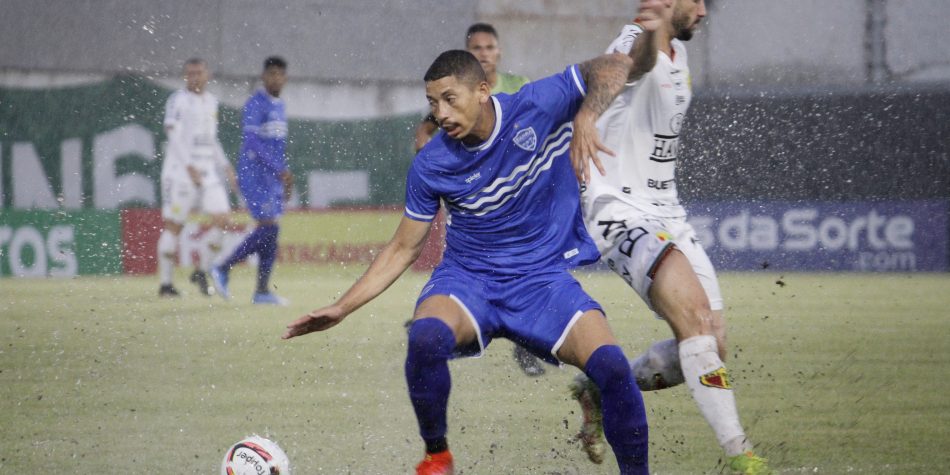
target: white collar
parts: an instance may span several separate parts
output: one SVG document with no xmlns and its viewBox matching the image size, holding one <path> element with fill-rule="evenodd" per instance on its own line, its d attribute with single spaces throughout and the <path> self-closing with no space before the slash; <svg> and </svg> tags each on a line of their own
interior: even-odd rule
<svg viewBox="0 0 950 475">
<path fill-rule="evenodd" d="M 502 120 L 502 111 L 500 104 L 495 96 L 491 96 L 495 113 L 495 122 L 493 130 L 489 138 L 480 144 L 472 147 L 462 144 L 465 149 L 470 152 L 476 152 L 485 150 L 491 146 L 498 135 L 500 131 Z"/>
</svg>

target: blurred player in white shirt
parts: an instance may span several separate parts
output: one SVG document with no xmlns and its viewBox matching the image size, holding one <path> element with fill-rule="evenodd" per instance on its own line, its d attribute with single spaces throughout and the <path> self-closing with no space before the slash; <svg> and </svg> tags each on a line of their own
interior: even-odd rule
<svg viewBox="0 0 950 475">
<path fill-rule="evenodd" d="M 704 0 L 667 0 L 659 18 L 642 13 L 609 45 L 607 53 L 629 53 L 633 48 L 637 74 L 631 76 L 625 89 L 596 123 L 602 142 L 599 156 L 590 157 L 600 172 L 590 172 L 588 157 L 572 157 L 578 177 L 587 184 L 582 196 L 586 224 L 605 261 L 673 331 L 675 338 L 657 343 L 631 364 L 641 390 L 657 390 L 685 382 L 727 456 L 730 468 L 744 474 L 769 473 L 765 460 L 755 456 L 740 424 L 728 373 L 722 361 L 726 355 L 722 298 L 713 266 L 702 248 L 678 198 L 675 177 L 681 126 L 691 100 L 691 85 L 685 45 L 706 13 Z M 595 463 L 603 452 L 599 431 L 597 397 L 592 385 L 581 375 L 571 388 L 584 409 L 585 421 L 580 437 Z M 661 22 L 661 28 L 645 28 L 647 22 Z"/>
<path fill-rule="evenodd" d="M 172 282 L 174 260 L 184 225 L 193 210 L 208 215 L 211 227 L 203 237 L 199 251 L 199 264 L 190 277 L 204 295 L 209 295 L 207 272 L 216 254 L 220 251 L 223 229 L 227 227 L 231 209 L 224 177 L 229 181 L 232 189 L 236 189 L 234 169 L 226 157 L 218 138 L 218 99 L 205 89 L 211 76 L 206 63 L 197 57 L 186 61 L 183 69 L 186 88 L 174 92 L 167 101 L 164 122 L 167 141 L 161 177 L 162 185 L 162 213 L 164 228 L 157 244 L 160 280 L 159 296 L 179 296 Z"/>
</svg>

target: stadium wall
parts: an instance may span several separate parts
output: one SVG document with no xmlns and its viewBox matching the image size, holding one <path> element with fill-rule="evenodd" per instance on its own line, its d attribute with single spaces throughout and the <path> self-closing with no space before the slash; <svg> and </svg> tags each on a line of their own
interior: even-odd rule
<svg viewBox="0 0 950 475">
<path fill-rule="evenodd" d="M 298 185 L 291 205 L 303 208 L 388 206 L 402 202 L 404 174 L 411 158 L 411 132 L 424 106 L 417 77 L 437 51 L 461 45 L 461 32 L 474 20 L 493 22 L 502 33 L 503 67 L 536 78 L 599 52 L 634 10 L 637 0 L 447 1 L 348 2 L 292 0 L 273 6 L 244 0 L 197 2 L 8 0 L 0 24 L 0 222 L 4 225 L 11 209 L 86 212 L 157 206 L 162 143 L 161 113 L 184 58 L 197 54 L 208 59 L 217 75 L 210 88 L 223 100 L 221 138 L 232 159 L 238 147 L 237 111 L 255 85 L 261 57 L 277 52 L 291 59 L 291 81 L 285 94 L 291 119 L 291 161 Z M 689 48 L 696 96 L 682 137 L 680 193 L 690 205 L 740 200 L 751 217 L 756 206 L 834 203 L 929 202 L 950 199 L 950 138 L 946 126 L 950 104 L 950 49 L 921 46 L 947 43 L 950 33 L 942 24 L 950 8 L 944 0 L 802 0 L 794 9 L 777 0 L 708 0 L 711 14 Z"/>
<path fill-rule="evenodd" d="M 682 159 L 678 184 L 687 205 L 741 200 L 747 207 L 718 207 L 724 221 L 762 215 L 756 209 L 764 207 L 772 222 L 784 223 L 789 213 L 801 213 L 795 202 L 812 210 L 801 216 L 814 220 L 810 251 L 835 250 L 843 232 L 863 234 L 863 244 L 849 245 L 856 254 L 810 263 L 794 252 L 787 258 L 771 257 L 774 267 L 833 270 L 946 270 L 947 238 L 946 202 L 950 197 L 950 131 L 945 127 L 950 109 L 950 92 L 941 90 L 872 90 L 772 95 L 749 94 L 697 96 L 682 137 Z M 5 209 L 63 211 L 108 210 L 158 206 L 162 143 L 161 110 L 169 91 L 141 77 L 125 75 L 99 84 L 39 90 L 0 89 L 0 199 Z M 397 206 L 403 200 L 403 180 L 411 159 L 410 136 L 416 115 L 364 121 L 291 121 L 291 161 L 298 185 L 291 205 L 308 208 Z M 720 269 L 745 269 L 769 256 L 744 251 L 782 251 L 783 240 L 762 217 L 734 231 L 766 238 L 761 249 L 750 240 L 747 248 L 711 248 L 711 254 L 721 256 Z M 909 215 L 921 241 L 910 247 L 881 248 L 867 223 L 874 221 L 872 211 L 886 219 Z M 239 142 L 238 110 L 225 107 L 222 111 L 222 138 L 232 158 Z M 859 215 L 835 215 L 827 206 L 869 208 Z M 14 234 L 20 225 L 8 221 L 17 215 L 0 212 L 0 224 Z M 733 242 L 729 230 L 713 229 L 707 235 L 727 234 L 708 245 Z M 920 215 L 901 208 L 911 200 L 932 213 Z M 317 255 L 304 245 L 299 255 L 288 248 L 289 256 Z"/>
</svg>

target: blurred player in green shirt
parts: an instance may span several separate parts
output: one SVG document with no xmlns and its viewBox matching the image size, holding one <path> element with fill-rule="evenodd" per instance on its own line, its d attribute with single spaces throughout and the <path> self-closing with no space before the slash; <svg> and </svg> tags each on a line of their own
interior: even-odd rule
<svg viewBox="0 0 950 475">
<path fill-rule="evenodd" d="M 466 49 L 476 57 L 484 70 L 488 79 L 488 83 L 492 87 L 491 94 L 501 93 L 512 94 L 518 91 L 521 87 L 529 82 L 528 77 L 498 71 L 497 67 L 501 56 L 501 50 L 498 43 L 498 34 L 492 25 L 485 23 L 477 23 L 470 26 L 466 34 Z M 431 138 L 439 127 L 430 115 L 427 115 L 416 129 L 415 138 L 415 151 L 420 150 Z"/>
</svg>

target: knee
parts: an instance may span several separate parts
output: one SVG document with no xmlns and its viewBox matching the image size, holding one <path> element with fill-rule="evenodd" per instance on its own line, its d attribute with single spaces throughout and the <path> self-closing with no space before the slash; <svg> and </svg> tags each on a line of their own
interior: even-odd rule
<svg viewBox="0 0 950 475">
<path fill-rule="evenodd" d="M 455 345 L 455 339 L 452 330 L 443 322 L 436 318 L 423 318 L 414 321 L 411 325 L 408 334 L 408 353 L 422 358 L 449 357 Z"/>
<path fill-rule="evenodd" d="M 701 302 L 697 301 L 682 309 L 682 314 L 677 317 L 667 319 L 677 335 L 679 340 L 701 335 L 715 335 L 715 316 L 709 305 L 706 301 Z"/>
<path fill-rule="evenodd" d="M 585 366 L 585 371 L 588 375 L 602 391 L 609 385 L 617 384 L 634 386 L 635 382 L 628 361 L 621 348 L 616 345 L 603 345 L 592 353 Z"/>
</svg>

